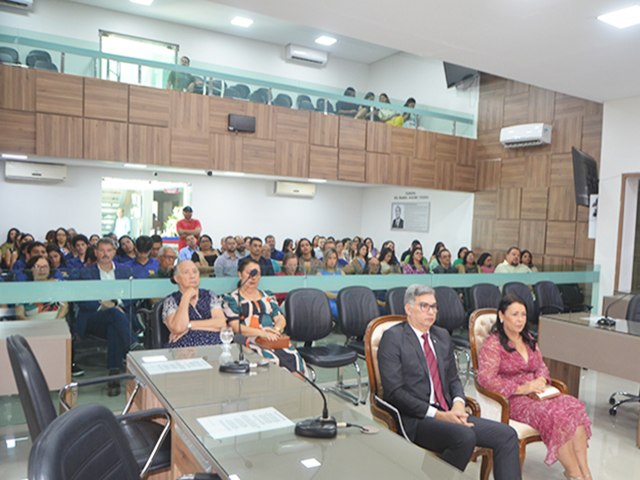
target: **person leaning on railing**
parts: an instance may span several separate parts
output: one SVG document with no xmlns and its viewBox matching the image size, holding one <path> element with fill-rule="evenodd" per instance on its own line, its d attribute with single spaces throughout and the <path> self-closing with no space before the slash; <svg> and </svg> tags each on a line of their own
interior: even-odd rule
<svg viewBox="0 0 640 480">
<path fill-rule="evenodd" d="M 68 302 L 35 302 L 16 305 L 16 317 L 20 320 L 40 320 L 63 319 L 68 312 Z M 36 282 L 51 281 L 55 281 L 54 274 L 54 270 L 48 257 L 44 256 L 35 256 L 28 261 L 25 267 L 29 280 Z"/>
</svg>

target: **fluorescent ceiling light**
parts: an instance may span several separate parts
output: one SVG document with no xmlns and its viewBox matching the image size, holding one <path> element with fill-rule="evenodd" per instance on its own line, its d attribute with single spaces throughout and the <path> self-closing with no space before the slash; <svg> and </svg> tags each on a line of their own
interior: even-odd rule
<svg viewBox="0 0 640 480">
<path fill-rule="evenodd" d="M 633 6 L 598 16 L 598 20 L 613 26 L 617 28 L 621 29 L 636 25 L 640 23 L 640 5 L 633 5 Z"/>
<path fill-rule="evenodd" d="M 10 154 L 4 153 L 0 156 L 4 159 L 15 160 L 27 160 L 28 156 L 27 155 L 15 154 Z"/>
<path fill-rule="evenodd" d="M 147 6 L 150 6 L 153 2 L 155 0 L 130 0 L 131 3 Z"/>
<path fill-rule="evenodd" d="M 321 184 L 321 183 L 325 183 L 328 181 L 325 179 L 319 179 L 311 178 L 307 180 L 309 181 L 307 182 Z"/>
<path fill-rule="evenodd" d="M 125 168 L 138 169 L 146 169 L 147 167 L 147 165 L 143 164 L 129 163 L 125 163 L 124 166 Z"/>
<path fill-rule="evenodd" d="M 233 177 L 242 177 L 246 175 L 244 172 L 239 172 L 225 171 L 227 172 L 222 172 L 222 175 Z"/>
<path fill-rule="evenodd" d="M 315 43 L 325 46 L 330 46 L 336 43 L 338 39 L 328 36 L 322 35 L 315 39 Z"/>
<path fill-rule="evenodd" d="M 230 23 L 236 26 L 247 28 L 251 26 L 254 22 L 252 19 L 244 17 L 238 16 L 237 16 L 232 19 Z"/>
</svg>

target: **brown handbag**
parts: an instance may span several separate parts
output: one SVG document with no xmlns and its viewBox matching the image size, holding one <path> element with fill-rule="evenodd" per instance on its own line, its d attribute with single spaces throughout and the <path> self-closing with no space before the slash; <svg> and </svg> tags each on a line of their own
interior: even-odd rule
<svg viewBox="0 0 640 480">
<path fill-rule="evenodd" d="M 258 345 L 263 348 L 274 350 L 288 348 L 290 345 L 290 337 L 286 335 L 281 335 L 275 340 L 270 340 L 264 337 L 256 337 L 255 342 Z"/>
</svg>

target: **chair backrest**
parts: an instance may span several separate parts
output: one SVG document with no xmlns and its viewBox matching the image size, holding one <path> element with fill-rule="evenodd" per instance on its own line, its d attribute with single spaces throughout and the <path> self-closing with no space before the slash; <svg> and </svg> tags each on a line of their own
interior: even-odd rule
<svg viewBox="0 0 640 480">
<path fill-rule="evenodd" d="M 384 394 L 381 379 L 377 356 L 379 344 L 384 333 L 390 328 L 399 323 L 406 321 L 405 315 L 388 315 L 374 319 L 367 327 L 364 338 L 365 352 L 365 357 L 368 371 L 370 395 L 372 399 L 374 395 L 384 399 Z"/>
<path fill-rule="evenodd" d="M 36 60 L 33 66 L 34 69 L 39 70 L 45 70 L 58 72 L 58 68 L 56 65 L 49 61 L 45 60 Z"/>
<path fill-rule="evenodd" d="M 316 102 L 316 111 L 320 112 L 324 112 L 325 110 L 325 102 L 326 104 L 327 113 L 331 114 L 335 113 L 335 110 L 333 104 L 329 101 L 327 101 L 323 98 L 319 98 Z"/>
<path fill-rule="evenodd" d="M 509 282 L 504 284 L 503 289 L 503 294 L 512 294 L 520 298 L 525 304 L 527 308 L 527 320 L 530 324 L 537 325 L 539 320 L 539 310 L 537 304 L 529 287 L 523 283 L 519 282 Z"/>
<path fill-rule="evenodd" d="M 27 56 L 25 62 L 30 67 L 34 67 L 36 61 L 41 60 L 51 62 L 51 57 L 49 53 L 45 51 L 41 50 L 31 50 Z"/>
<path fill-rule="evenodd" d="M 540 313 L 545 314 L 562 313 L 565 309 L 563 300 L 559 289 L 556 284 L 550 281 L 540 281 L 534 285 L 534 289 Z"/>
<path fill-rule="evenodd" d="M 404 296 L 406 291 L 406 287 L 395 287 L 388 290 L 386 294 L 386 303 L 389 313 L 393 315 L 405 315 L 404 306 Z"/>
<path fill-rule="evenodd" d="M 159 349 L 164 348 L 168 341 L 170 333 L 162 318 L 162 312 L 164 300 L 160 300 L 153 305 L 152 309 L 152 313 L 150 317 L 151 324 L 150 325 L 150 349 Z"/>
<path fill-rule="evenodd" d="M 240 97 L 240 98 L 247 99 L 249 96 L 251 91 L 249 87 L 247 85 L 241 84 L 237 84 L 232 87 L 233 88 L 239 93 Z"/>
<path fill-rule="evenodd" d="M 587 308 L 584 303 L 585 299 L 579 284 L 572 283 L 574 284 L 561 284 L 557 285 L 566 311 L 583 311 Z"/>
<path fill-rule="evenodd" d="M 640 295 L 634 295 L 628 305 L 625 318 L 629 321 L 640 322 Z"/>
<path fill-rule="evenodd" d="M 464 307 L 457 292 L 452 288 L 444 286 L 435 287 L 435 295 L 438 306 L 438 314 L 436 320 L 436 325 L 446 329 L 450 333 L 459 328 L 466 325 L 466 315 Z"/>
<path fill-rule="evenodd" d="M 17 50 L 13 48 L 10 47 L 0 46 L 0 53 L 2 53 L 8 55 L 11 59 L 12 60 L 8 63 L 12 63 L 19 64 L 19 55 Z"/>
<path fill-rule="evenodd" d="M 0 63 L 5 64 L 11 64 L 15 63 L 12 56 L 8 53 L 0 51 Z"/>
<path fill-rule="evenodd" d="M 51 399 L 49 388 L 37 360 L 25 338 L 19 335 L 13 335 L 7 338 L 7 348 L 11 365 L 18 390 L 21 403 L 24 411 L 32 441 L 36 440 L 40 434 L 57 416 L 54 405 Z"/>
<path fill-rule="evenodd" d="M 337 297 L 338 321 L 343 333 L 348 337 L 363 337 L 368 324 L 372 320 L 376 318 L 380 315 L 375 295 L 372 290 L 367 287 L 361 286 L 351 286 L 340 290 Z"/>
<path fill-rule="evenodd" d="M 475 310 L 483 308 L 497 308 L 500 302 L 501 296 L 499 287 L 495 285 L 486 283 L 479 283 L 471 287 L 471 296 L 472 310 Z"/>
<path fill-rule="evenodd" d="M 102 405 L 87 405 L 77 407 L 54 420 L 43 432 L 32 448 L 29 456 L 28 473 L 29 480 L 132 480 L 139 478 L 139 469 L 124 433 L 114 414 Z"/>
<path fill-rule="evenodd" d="M 311 111 L 315 111 L 315 109 L 313 105 L 310 101 L 302 100 L 298 102 L 298 110 Z"/>
<path fill-rule="evenodd" d="M 325 293 L 319 289 L 309 288 L 301 288 L 290 291 L 287 296 L 285 306 L 287 314 L 287 332 L 291 339 L 296 341 L 311 342 L 318 340 L 327 336 L 331 333 L 332 325 L 332 319 L 328 299 Z"/>
<path fill-rule="evenodd" d="M 272 104 L 274 105 L 291 108 L 293 104 L 293 102 L 290 96 L 286 94 L 280 93 L 273 99 Z"/>
<path fill-rule="evenodd" d="M 251 93 L 249 97 L 249 101 L 256 103 L 269 104 L 269 91 L 265 88 L 259 88 Z"/>
</svg>

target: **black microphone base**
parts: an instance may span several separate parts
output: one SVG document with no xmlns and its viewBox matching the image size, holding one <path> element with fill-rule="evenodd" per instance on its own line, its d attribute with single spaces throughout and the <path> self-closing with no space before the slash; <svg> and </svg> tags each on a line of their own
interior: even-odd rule
<svg viewBox="0 0 640 480">
<path fill-rule="evenodd" d="M 240 374 L 244 374 L 249 373 L 250 369 L 249 363 L 243 362 L 235 361 L 229 363 L 223 364 L 219 366 L 219 371 L 222 373 Z"/>
<path fill-rule="evenodd" d="M 320 417 L 299 421 L 295 426 L 295 434 L 300 436 L 312 438 L 335 438 L 337 435 L 337 424 L 335 418 L 331 416 L 327 418 Z"/>
</svg>

